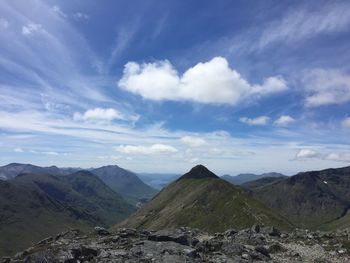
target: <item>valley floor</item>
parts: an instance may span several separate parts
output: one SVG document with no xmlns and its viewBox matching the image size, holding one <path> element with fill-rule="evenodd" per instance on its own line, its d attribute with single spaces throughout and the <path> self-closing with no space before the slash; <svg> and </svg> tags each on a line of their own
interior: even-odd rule
<svg viewBox="0 0 350 263">
<path fill-rule="evenodd" d="M 169 230 L 151 231 L 130 229 L 126 228 L 118 229 L 112 232 L 102 228 L 96 228 L 94 233 L 85 234 L 77 230 L 72 230 L 44 240 L 30 248 L 18 254 L 13 258 L 3 258 L 3 263 L 20 262 L 214 262 L 253 262 L 257 261 L 264 262 L 350 262 L 350 229 L 341 230 L 334 232 L 313 232 L 297 229 L 291 232 L 282 232 L 274 228 L 256 225 L 251 228 L 237 231 L 232 229 L 225 232 L 211 235 L 196 229 L 182 228 Z"/>
</svg>

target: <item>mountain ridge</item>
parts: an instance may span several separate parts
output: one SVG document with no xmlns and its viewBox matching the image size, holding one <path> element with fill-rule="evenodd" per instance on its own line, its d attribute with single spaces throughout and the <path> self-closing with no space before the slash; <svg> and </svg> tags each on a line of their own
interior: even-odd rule
<svg viewBox="0 0 350 263">
<path fill-rule="evenodd" d="M 215 232 L 232 227 L 239 228 L 243 228 L 258 223 L 273 224 L 287 228 L 291 226 L 288 221 L 258 201 L 252 198 L 242 190 L 223 180 L 211 172 L 207 173 L 207 168 L 197 167 L 170 184 L 157 194 L 151 201 L 128 218 L 114 227 L 128 227 L 158 229 L 184 226 L 195 227 L 210 232 Z M 193 174 L 194 171 L 204 171 L 204 174 Z"/>
<path fill-rule="evenodd" d="M 286 176 L 280 173 L 274 172 L 271 172 L 267 173 L 259 174 L 247 173 L 239 174 L 235 176 L 227 175 L 223 175 L 221 178 L 235 185 L 240 185 L 244 183 L 257 180 L 262 178 L 269 177 L 286 177 Z"/>
</svg>

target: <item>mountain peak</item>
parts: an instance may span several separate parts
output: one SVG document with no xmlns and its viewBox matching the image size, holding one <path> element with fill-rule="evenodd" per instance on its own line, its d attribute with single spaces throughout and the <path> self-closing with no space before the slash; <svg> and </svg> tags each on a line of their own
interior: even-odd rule
<svg viewBox="0 0 350 263">
<path fill-rule="evenodd" d="M 189 172 L 185 174 L 177 180 L 186 179 L 194 179 L 213 178 L 220 178 L 204 166 L 202 165 L 198 165 L 194 167 L 189 171 Z"/>
</svg>

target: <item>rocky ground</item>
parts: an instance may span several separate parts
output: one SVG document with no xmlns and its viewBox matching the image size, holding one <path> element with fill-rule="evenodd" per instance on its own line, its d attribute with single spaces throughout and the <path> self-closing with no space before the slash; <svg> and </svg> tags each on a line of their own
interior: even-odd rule
<svg viewBox="0 0 350 263">
<path fill-rule="evenodd" d="M 257 226 L 248 229 L 237 231 L 233 229 L 213 235 L 208 234 L 195 229 L 183 228 L 172 230 L 150 231 L 140 231 L 133 229 L 119 229 L 113 232 L 96 226 L 94 233 L 85 234 L 75 229 L 43 240 L 12 258 L 3 258 L 2 263 L 21 262 L 65 262 L 69 263 L 80 262 L 215 262 L 253 262 L 257 261 L 268 262 L 350 262 L 350 229 L 343 230 L 336 232 L 310 232 L 306 230 L 296 230 L 290 233 L 282 232 L 272 227 Z"/>
</svg>

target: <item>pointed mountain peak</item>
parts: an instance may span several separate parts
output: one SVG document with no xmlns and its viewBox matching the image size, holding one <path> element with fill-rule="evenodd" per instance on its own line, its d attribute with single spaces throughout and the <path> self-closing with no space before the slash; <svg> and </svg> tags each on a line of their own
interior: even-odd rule
<svg viewBox="0 0 350 263">
<path fill-rule="evenodd" d="M 179 180 L 184 179 L 194 179 L 213 178 L 219 178 L 219 177 L 202 165 L 198 165 L 194 167 L 190 170 L 190 171 L 179 178 Z"/>
</svg>

